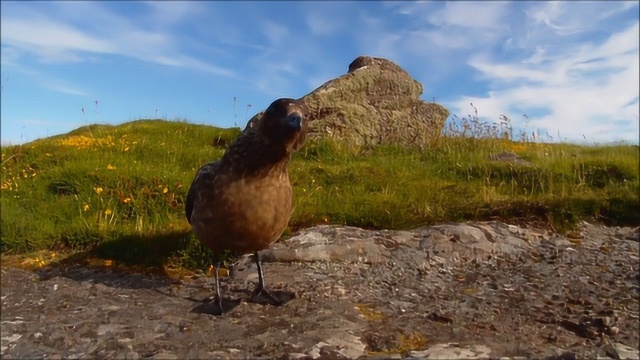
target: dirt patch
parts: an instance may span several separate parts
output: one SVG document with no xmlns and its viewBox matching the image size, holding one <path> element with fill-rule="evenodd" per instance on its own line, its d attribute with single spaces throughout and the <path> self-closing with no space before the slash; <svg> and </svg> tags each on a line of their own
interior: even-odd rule
<svg viewBox="0 0 640 360">
<path fill-rule="evenodd" d="M 308 229 L 264 252 L 267 285 L 276 290 L 296 291 L 296 298 L 280 308 L 243 302 L 222 318 L 189 312 L 199 304 L 191 300 L 210 296 L 209 278 L 203 276 L 174 278 L 75 266 L 33 272 L 7 267 L 2 268 L 2 355 L 3 359 L 30 358 L 261 358 L 477 358 L 498 357 L 549 358 L 638 358 L 640 274 L 638 260 L 638 229 L 614 229 L 584 224 L 580 231 L 563 236 L 494 222 L 470 224 L 449 224 L 407 231 L 367 231 L 355 228 L 326 226 Z M 221 284 L 226 297 L 246 299 L 258 279 L 249 257 L 242 258 Z"/>
</svg>

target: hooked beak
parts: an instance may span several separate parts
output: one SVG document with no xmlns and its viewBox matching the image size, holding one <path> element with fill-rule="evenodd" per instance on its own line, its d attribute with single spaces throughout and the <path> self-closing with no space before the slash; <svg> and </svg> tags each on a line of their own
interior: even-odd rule
<svg viewBox="0 0 640 360">
<path fill-rule="evenodd" d="M 290 114 L 285 118 L 285 123 L 292 128 L 296 130 L 300 130 L 302 125 L 302 121 L 303 121 L 302 117 L 299 113 L 295 112 L 294 112 Z"/>
</svg>

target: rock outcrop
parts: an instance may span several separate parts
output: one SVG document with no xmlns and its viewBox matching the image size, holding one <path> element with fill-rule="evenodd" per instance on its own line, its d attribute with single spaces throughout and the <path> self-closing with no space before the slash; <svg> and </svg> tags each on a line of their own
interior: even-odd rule
<svg viewBox="0 0 640 360">
<path fill-rule="evenodd" d="M 310 141 L 325 137 L 344 141 L 361 146 L 373 146 L 381 144 L 402 144 L 421 147 L 437 139 L 450 112 L 439 104 L 426 102 L 419 98 L 423 91 L 423 86 L 399 66 L 387 59 L 359 56 L 349 66 L 348 73 L 335 79 L 328 81 L 303 97 L 311 113 L 309 135 Z M 259 113 L 249 120 L 245 131 L 255 125 L 263 113 Z"/>
<path fill-rule="evenodd" d="M 127 272 L 112 268 L 88 268 L 80 264 L 42 269 L 37 273 L 2 266 L 1 358 L 6 359 L 42 358 L 205 359 L 437 359 L 638 359 L 639 325 L 638 228 L 608 228 L 585 223 L 564 237 L 546 230 L 494 222 L 441 224 L 405 231 L 367 230 L 351 227 L 324 225 L 302 230 L 262 253 L 270 289 L 296 291 L 296 298 L 281 307 L 265 306 L 243 301 L 223 318 L 192 311 L 211 293 L 210 276 L 178 273 L 172 277 Z M 221 278 L 224 296 L 240 299 L 248 297 L 246 289 L 258 280 L 254 261 L 243 255 L 233 267 L 229 277 Z"/>
<path fill-rule="evenodd" d="M 517 164 L 525 166 L 532 166 L 534 164 L 522 158 L 518 155 L 514 153 L 510 152 L 502 152 L 497 154 L 493 154 L 488 157 L 488 160 L 504 162 L 513 164 Z"/>
</svg>

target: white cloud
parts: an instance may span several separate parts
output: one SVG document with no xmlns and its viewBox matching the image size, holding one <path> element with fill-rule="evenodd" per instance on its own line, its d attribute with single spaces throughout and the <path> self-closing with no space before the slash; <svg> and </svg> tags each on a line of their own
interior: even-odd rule
<svg viewBox="0 0 640 360">
<path fill-rule="evenodd" d="M 503 64 L 497 63 L 489 58 L 487 54 L 472 56 L 468 61 L 470 66 L 480 71 L 485 79 L 496 82 L 498 81 L 507 82 L 515 80 L 524 80 L 536 83 L 547 82 L 551 83 L 556 82 L 561 82 L 562 79 L 557 78 L 557 74 L 552 73 L 546 69 L 542 69 L 537 66 L 532 66 L 528 67 L 522 66 L 531 62 L 529 61 L 524 61 L 521 63 Z"/>
<path fill-rule="evenodd" d="M 483 117 L 496 121 L 501 113 L 510 116 L 516 126 L 525 127 L 524 113 L 530 116 L 528 127 L 579 139 L 585 132 L 596 138 L 637 137 L 638 117 L 638 37 L 637 2 L 511 2 L 497 1 L 405 2 L 371 3 L 347 2 L 274 4 L 267 6 L 209 2 L 146 2 L 131 3 L 135 10 L 125 14 L 120 7 L 98 2 L 60 2 L 40 3 L 2 2 L 2 65 L 14 69 L 32 67 L 34 58 L 48 62 L 75 62 L 92 61 L 105 54 L 118 55 L 154 64 L 197 70 L 234 79 L 234 91 L 240 88 L 250 93 L 260 92 L 271 98 L 302 95 L 330 79 L 345 73 L 349 62 L 359 55 L 381 56 L 396 62 L 425 86 L 425 99 L 437 98 L 458 115 L 469 113 L 472 101 Z M 87 93 L 70 79 L 52 78 L 40 85 L 51 90 L 78 95 Z M 257 112 L 264 98 L 247 98 Z"/>
<path fill-rule="evenodd" d="M 88 96 L 87 92 L 79 87 L 69 83 L 65 81 L 47 81 L 43 83 L 42 82 L 42 86 L 52 91 L 71 95 L 82 96 Z"/>
<path fill-rule="evenodd" d="M 400 59 L 399 52 L 403 50 L 401 44 L 405 34 L 401 31 L 396 30 L 391 28 L 380 18 L 373 16 L 368 12 L 362 9 L 358 9 L 357 13 L 353 15 L 354 19 L 351 27 L 359 29 L 351 33 L 354 43 L 360 54 L 372 56 L 383 57 L 390 59 Z"/>
<path fill-rule="evenodd" d="M 474 41 L 463 33 L 447 33 L 440 31 L 422 30 L 424 31 L 415 31 L 409 34 L 403 41 L 405 42 L 408 49 L 418 54 L 422 53 L 426 55 L 433 51 L 433 48 L 438 48 L 442 50 L 466 48 Z M 425 46 L 425 44 L 429 44 L 431 46 Z"/>
<path fill-rule="evenodd" d="M 353 19 L 348 15 L 353 12 L 353 4 L 348 2 L 324 2 L 321 7 L 311 3 L 304 3 L 302 10 L 305 16 L 307 25 L 311 31 L 311 35 L 316 36 L 321 36 L 338 35 L 343 34 L 348 25 L 353 23 Z"/>
<path fill-rule="evenodd" d="M 390 13 L 389 17 L 381 18 L 372 16 L 365 11 L 359 16 L 356 35 L 356 43 L 362 48 L 361 52 L 388 58 L 404 66 L 413 68 L 412 75 L 422 82 L 429 97 L 437 95 L 436 87 L 446 86 L 449 77 L 466 65 L 466 57 L 480 50 L 492 49 L 504 40 L 509 31 L 509 21 L 512 17 L 512 4 L 508 2 L 465 2 L 461 1 L 449 2 L 402 2 L 386 5 L 386 10 Z M 397 17 L 396 21 L 387 20 Z"/>
<path fill-rule="evenodd" d="M 206 14 L 206 5 L 199 1 L 145 1 L 143 3 L 149 7 L 150 13 L 146 18 L 151 22 L 159 25 L 165 27 L 169 25 L 177 24 L 186 19 L 193 21 L 193 17 L 198 17 Z"/>
<path fill-rule="evenodd" d="M 42 16 L 35 16 L 29 19 L 4 18 L 2 22 L 2 43 L 16 49 L 37 54 L 43 61 L 78 61 L 77 55 L 72 52 L 80 50 L 90 52 L 97 52 L 110 53 L 116 50 L 106 41 L 89 36 L 69 26 L 52 21 Z"/>
<path fill-rule="evenodd" d="M 529 115 L 529 126 L 554 134 L 559 131 L 562 136 L 574 140 L 580 140 L 582 135 L 591 140 L 598 140 L 616 138 L 637 142 L 637 132 L 624 132 L 620 129 L 638 129 L 637 113 L 640 82 L 638 45 L 640 41 L 638 23 L 612 34 L 602 43 L 578 44 L 555 50 L 553 54 L 541 56 L 539 47 L 537 56 L 545 61 L 492 61 L 488 55 L 472 57 L 468 63 L 481 73 L 486 79 L 490 79 L 494 89 L 485 96 L 466 96 L 452 102 L 451 109 L 454 113 L 466 113 L 471 101 L 484 116 L 495 121 L 501 113 L 511 117 L 516 126 L 524 126 L 525 120 L 518 116 L 531 111 L 542 115 Z"/>
<path fill-rule="evenodd" d="M 536 45 L 534 54 L 528 58 L 523 60 L 522 63 L 525 64 L 530 64 L 536 66 L 537 66 L 546 61 L 549 59 L 546 55 L 546 49 L 543 48 L 539 46 L 537 46 Z"/>
<path fill-rule="evenodd" d="M 289 33 L 288 28 L 283 25 L 266 19 L 263 23 L 263 33 L 272 44 L 277 45 L 282 44 L 285 39 L 289 37 Z"/>
<path fill-rule="evenodd" d="M 634 24 L 623 31 L 618 33 L 614 33 L 604 44 L 596 49 L 599 56 L 608 56 L 629 53 L 633 52 L 637 53 L 638 49 L 638 42 L 640 27 L 639 23 L 635 22 Z"/>
<path fill-rule="evenodd" d="M 632 24 L 628 14 L 638 13 L 638 2 L 628 1 L 617 1 L 613 2 L 601 1 L 572 2 L 564 1 L 560 2 L 530 2 L 518 12 L 518 22 L 511 26 L 508 40 L 510 49 L 531 49 L 543 43 L 550 47 L 562 47 L 566 45 L 574 45 L 578 42 L 589 42 L 604 37 L 613 28 Z"/>
<path fill-rule="evenodd" d="M 23 65 L 18 62 L 11 61 L 7 63 L 3 62 L 3 74 L 5 77 L 3 83 L 3 91 L 13 91 L 12 88 L 13 84 L 7 85 L 11 82 L 11 78 L 16 77 L 13 81 L 22 82 L 26 81 L 35 84 L 37 84 L 41 87 L 50 91 L 72 95 L 81 96 L 87 96 L 88 92 L 83 87 L 76 84 L 72 81 L 66 80 L 50 74 L 35 70 L 33 68 Z M 4 89 L 6 85 L 9 89 Z M 3 49 L 3 58 L 4 56 L 4 47 Z"/>
<path fill-rule="evenodd" d="M 181 41 L 167 29 L 160 31 L 150 26 L 146 27 L 132 19 L 121 16 L 107 9 L 99 3 L 74 3 L 72 7 L 64 2 L 54 3 L 59 8 L 47 10 L 43 7 L 20 8 L 17 3 L 12 4 L 16 11 L 3 11 L 2 28 L 2 46 L 24 54 L 34 54 L 43 62 L 74 62 L 85 61 L 93 54 L 114 54 L 163 65 L 190 68 L 207 72 L 217 75 L 231 77 L 235 75 L 233 71 L 225 68 L 207 63 L 185 54 L 180 48 Z M 153 14 L 161 20 L 171 16 L 174 22 L 183 19 L 194 12 L 190 4 L 175 3 L 151 4 Z M 157 27 L 157 21 L 148 21 Z"/>
<path fill-rule="evenodd" d="M 341 26 L 336 20 L 326 16 L 323 16 L 317 13 L 310 13 L 307 17 L 307 23 L 313 35 L 324 36 L 333 34 L 340 30 Z"/>
<path fill-rule="evenodd" d="M 526 12 L 527 16 L 535 23 L 541 23 L 552 29 L 558 35 L 565 36 L 587 31 L 592 31 L 597 24 L 615 15 L 628 10 L 633 7 L 637 6 L 637 2 L 621 1 L 614 2 L 600 1 L 582 1 L 578 2 L 554 1 L 534 3 Z"/>
<path fill-rule="evenodd" d="M 263 51 L 246 57 L 247 66 L 241 80 L 249 88 L 273 98 L 284 96 L 295 97 L 304 95 L 313 88 L 308 86 L 311 78 L 317 79 L 319 73 L 327 73 L 326 68 L 335 66 L 336 58 L 335 53 L 328 57 L 327 53 L 333 51 L 333 47 L 328 47 L 317 40 L 318 36 L 314 35 L 312 29 L 303 28 L 299 30 L 289 23 L 271 15 L 268 19 L 264 18 L 254 21 L 259 31 L 267 40 Z M 314 17 L 318 22 L 314 25 L 319 25 L 331 11 L 336 11 L 348 5 L 340 4 L 331 4 L 319 6 L 312 3 L 303 3 L 295 6 L 295 10 L 300 9 L 302 23 L 309 26 L 310 16 Z M 336 29 L 315 29 L 328 35 Z M 341 21 L 338 16 L 334 16 L 336 27 Z M 259 18 L 270 14 L 259 14 Z M 340 64 L 346 69 L 348 64 Z M 246 32 L 253 30 L 247 27 Z"/>
<path fill-rule="evenodd" d="M 436 2 L 412 3 L 405 4 L 397 9 L 397 13 L 408 17 L 413 29 L 407 31 L 409 36 L 405 42 L 405 46 L 413 50 L 429 48 L 441 50 L 468 49 L 495 42 L 509 28 L 506 20 L 510 13 L 510 3 L 502 1 L 489 1 L 475 2 L 455 1 L 440 3 Z"/>
<path fill-rule="evenodd" d="M 505 29 L 505 22 L 503 21 L 508 12 L 509 3 L 502 1 L 475 1 L 471 2 L 465 1 L 453 1 L 451 2 L 445 2 L 441 9 L 434 11 L 427 10 L 425 13 L 426 17 L 431 24 L 436 26 L 469 28 L 474 32 L 481 29 Z M 425 4 L 413 4 L 414 10 L 419 10 L 418 7 L 425 9 Z"/>
<path fill-rule="evenodd" d="M 409 59 L 413 57 L 429 60 L 421 73 L 416 73 L 427 89 L 430 83 L 424 84 L 425 79 L 445 79 L 454 72 L 462 72 L 461 64 L 465 63 L 476 71 L 477 76 L 470 76 L 470 81 L 486 83 L 490 89 L 483 95 L 473 86 L 477 95 L 450 96 L 445 102 L 453 114 L 464 115 L 471 113 L 470 103 L 474 104 L 484 119 L 497 121 L 502 113 L 509 116 L 517 127 L 529 126 L 554 133 L 558 130 L 568 138 L 577 139 L 584 133 L 594 138 L 618 137 L 637 142 L 639 77 L 638 70 L 638 21 L 632 24 L 621 30 L 624 23 L 616 16 L 638 5 L 630 4 L 597 2 L 573 3 L 448 2 L 443 5 L 433 3 L 411 4 L 389 7 L 398 14 L 406 16 L 413 28 L 385 29 L 380 41 L 388 39 L 396 59 Z M 374 43 L 378 33 L 367 32 Z M 529 114 L 529 121 L 521 114 Z"/>
</svg>

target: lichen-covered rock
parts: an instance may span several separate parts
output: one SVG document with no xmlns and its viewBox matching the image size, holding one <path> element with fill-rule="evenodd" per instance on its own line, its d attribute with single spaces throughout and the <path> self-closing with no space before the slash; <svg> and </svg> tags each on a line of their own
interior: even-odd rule
<svg viewBox="0 0 640 360">
<path fill-rule="evenodd" d="M 372 146 L 382 144 L 401 144 L 421 147 L 437 139 L 450 112 L 439 104 L 429 103 L 419 99 L 423 91 L 423 87 L 398 65 L 386 59 L 360 56 L 349 65 L 348 73 L 335 79 L 328 81 L 304 97 L 306 103 L 310 110 L 309 141 L 326 137 L 361 146 Z M 245 130 L 252 128 L 261 117 L 262 112 L 250 119 Z"/>
<path fill-rule="evenodd" d="M 500 152 L 502 153 L 494 154 L 488 156 L 488 160 L 494 161 L 498 161 L 510 163 L 518 164 L 526 166 L 533 166 L 532 163 L 522 158 L 516 154 L 511 152 Z"/>
<path fill-rule="evenodd" d="M 497 255 L 506 258 L 516 258 L 527 252 L 532 251 L 548 242 L 553 242 L 555 246 L 567 246 L 571 244 L 563 237 L 494 221 L 489 222 L 473 222 L 458 224 L 441 224 L 419 228 L 410 231 L 398 230 L 389 230 L 369 231 L 355 227 L 332 225 L 321 225 L 306 229 L 262 252 L 262 257 L 267 261 L 291 262 L 328 261 L 363 262 L 377 264 L 387 262 L 393 252 L 396 258 L 402 253 L 402 262 L 420 266 L 424 261 L 431 260 L 444 262 L 455 261 L 487 260 Z"/>
<path fill-rule="evenodd" d="M 638 228 L 609 228 L 587 224 L 565 236 L 546 231 L 493 221 L 442 224 L 404 231 L 377 231 L 341 226 L 319 226 L 302 230 L 263 253 L 267 284 L 272 290 L 295 290 L 296 298 L 281 307 L 265 306 L 245 301 L 257 281 L 255 263 L 245 255 L 221 281 L 224 296 L 242 300 L 238 306 L 220 318 L 192 311 L 211 293 L 210 277 L 185 273 L 174 278 L 78 265 L 40 269 L 37 273 L 3 266 L 1 270 L 0 356 L 4 359 L 46 358 L 259 359 L 500 359 L 638 359 L 639 325 L 639 296 Z"/>
</svg>

